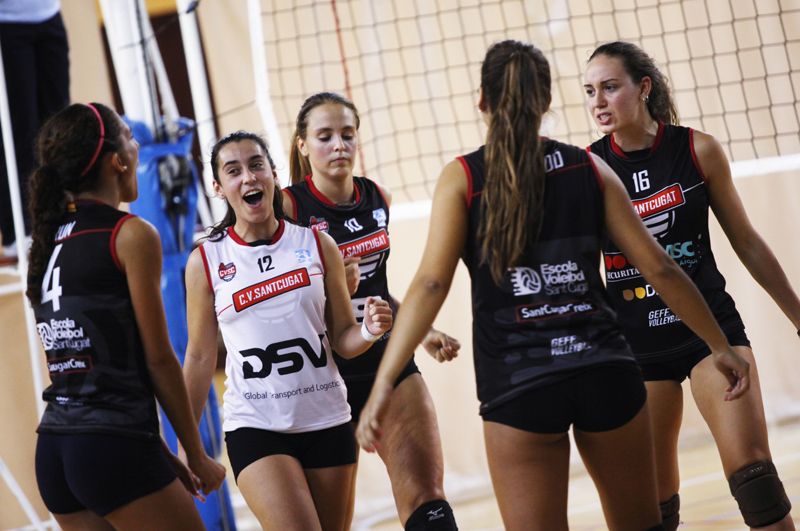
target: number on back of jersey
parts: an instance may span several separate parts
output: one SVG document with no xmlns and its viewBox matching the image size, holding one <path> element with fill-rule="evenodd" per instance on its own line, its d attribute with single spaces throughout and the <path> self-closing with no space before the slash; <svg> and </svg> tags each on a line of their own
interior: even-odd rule
<svg viewBox="0 0 800 531">
<path fill-rule="evenodd" d="M 41 292 L 41 303 L 44 304 L 50 302 L 53 304 L 53 311 L 56 312 L 60 310 L 60 298 L 62 294 L 62 287 L 60 283 L 60 267 L 55 266 L 61 250 L 64 244 L 57 244 L 52 253 L 42 281 Z"/>
</svg>

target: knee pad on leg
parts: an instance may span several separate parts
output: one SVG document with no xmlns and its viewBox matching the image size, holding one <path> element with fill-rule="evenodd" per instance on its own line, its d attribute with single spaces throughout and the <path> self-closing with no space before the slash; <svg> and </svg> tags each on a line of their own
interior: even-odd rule
<svg viewBox="0 0 800 531">
<path fill-rule="evenodd" d="M 758 461 L 740 469 L 729 478 L 730 489 L 737 502 L 745 523 L 751 527 L 763 527 L 780 521 L 791 511 L 791 504 L 779 479 L 774 464 L 770 461 Z"/>
<path fill-rule="evenodd" d="M 680 522 L 679 518 L 680 502 L 679 494 L 675 493 L 669 500 L 660 504 L 663 528 L 668 531 L 673 531 L 677 529 Z"/>
<path fill-rule="evenodd" d="M 418 507 L 411 515 L 406 522 L 404 527 L 406 531 L 426 531 L 431 530 L 454 531 L 458 530 L 451 506 L 447 501 L 439 499 L 427 502 Z"/>
</svg>

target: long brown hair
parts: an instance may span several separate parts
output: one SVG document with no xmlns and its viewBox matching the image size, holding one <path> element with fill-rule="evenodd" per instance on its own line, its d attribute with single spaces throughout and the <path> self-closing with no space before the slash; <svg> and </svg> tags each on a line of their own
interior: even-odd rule
<svg viewBox="0 0 800 531">
<path fill-rule="evenodd" d="M 237 143 L 246 140 L 252 141 L 262 148 L 274 175 L 275 171 L 275 164 L 270 154 L 266 141 L 260 135 L 246 131 L 240 130 L 229 134 L 216 142 L 212 149 L 210 164 L 214 180 L 220 185 L 220 180 L 218 164 L 219 154 L 220 150 L 226 145 L 230 143 Z M 221 221 L 210 228 L 208 239 L 213 240 L 217 240 L 225 234 L 228 227 L 235 225 L 237 219 L 233 209 L 227 200 L 225 200 L 227 209 L 225 215 Z M 280 219 L 284 218 L 281 190 L 279 184 L 275 182 L 273 198 L 273 209 L 276 219 Z"/>
<path fill-rule="evenodd" d="M 617 41 L 599 45 L 590 56 L 589 62 L 597 56 L 602 55 L 620 59 L 626 72 L 636 84 L 640 83 L 644 77 L 649 77 L 651 81 L 651 89 L 646 100 L 646 105 L 651 116 L 657 121 L 669 124 L 677 125 L 679 121 L 677 109 L 672 98 L 669 82 L 666 76 L 659 70 L 654 61 L 645 51 L 633 43 L 621 41 Z"/>
<path fill-rule="evenodd" d="M 356 106 L 348 99 L 338 94 L 330 92 L 320 92 L 314 94 L 306 99 L 298 112 L 294 132 L 291 140 L 289 165 L 290 169 L 290 184 L 297 184 L 312 172 L 308 158 L 302 155 L 297 144 L 298 139 L 306 140 L 308 123 L 308 117 L 311 111 L 318 106 L 330 103 L 341 105 L 351 110 L 354 114 L 356 130 L 360 128 L 360 118 Z"/>
<path fill-rule="evenodd" d="M 487 52 L 481 68 L 481 84 L 482 96 L 490 116 L 485 152 L 486 177 L 481 204 L 481 218 L 479 229 L 483 259 L 489 266 L 492 277 L 496 283 L 500 284 L 507 269 L 516 265 L 532 239 L 538 237 L 541 225 L 545 183 L 544 153 L 539 134 L 542 117 L 549 108 L 551 100 L 551 81 L 549 65 L 541 51 L 532 45 L 513 40 L 507 40 L 492 45 Z"/>
<path fill-rule="evenodd" d="M 81 192 L 93 190 L 98 184 L 102 159 L 108 154 L 118 151 L 121 131 L 119 118 L 113 110 L 99 103 L 89 104 L 72 104 L 53 116 L 44 124 L 37 137 L 36 144 L 37 166 L 31 176 L 28 208 L 32 225 L 32 240 L 29 255 L 28 284 L 26 294 L 32 303 L 37 304 L 41 301 L 41 285 L 48 262 L 55 246 L 56 232 L 73 197 Z"/>
</svg>

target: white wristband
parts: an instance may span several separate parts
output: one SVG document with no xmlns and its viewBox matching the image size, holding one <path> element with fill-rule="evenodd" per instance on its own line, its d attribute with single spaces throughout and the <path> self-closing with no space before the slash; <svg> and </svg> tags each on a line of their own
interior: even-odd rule
<svg viewBox="0 0 800 531">
<path fill-rule="evenodd" d="M 374 343 L 380 339 L 383 335 L 375 335 L 370 332 L 367 328 L 366 324 L 366 320 L 363 320 L 360 330 L 362 338 L 366 341 Z"/>
</svg>

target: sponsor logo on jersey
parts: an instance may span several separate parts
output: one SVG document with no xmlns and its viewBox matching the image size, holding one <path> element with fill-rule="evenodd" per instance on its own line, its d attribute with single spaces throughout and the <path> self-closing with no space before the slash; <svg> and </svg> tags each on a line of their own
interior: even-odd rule
<svg viewBox="0 0 800 531">
<path fill-rule="evenodd" d="M 390 245 L 388 234 L 384 228 L 373 233 L 349 242 L 339 244 L 339 249 L 343 258 L 352 257 L 362 257 L 371 255 L 388 249 Z"/>
<path fill-rule="evenodd" d="M 238 312 L 257 304 L 294 290 L 310 285 L 310 278 L 307 269 L 301 268 L 241 289 L 233 294 L 233 302 L 235 310 Z"/>
<path fill-rule="evenodd" d="M 639 278 L 641 275 L 637 268 L 628 262 L 626 257 L 622 254 L 609 254 L 604 255 L 606 275 L 607 282 L 616 282 L 633 278 Z"/>
<path fill-rule="evenodd" d="M 43 322 L 37 323 L 37 330 L 45 350 L 47 351 L 51 350 L 70 349 L 78 351 L 91 347 L 91 343 L 90 339 L 86 337 L 82 327 L 76 324 L 74 320 L 67 318 L 62 320 L 52 319 L 48 322 Z"/>
<path fill-rule="evenodd" d="M 585 274 L 575 261 L 569 260 L 566 262 L 555 264 L 546 263 L 540 264 L 538 271 L 527 267 L 517 267 L 509 269 L 511 285 L 515 296 L 520 296 L 536 294 L 543 291 L 548 295 L 564 294 L 568 293 L 579 294 L 588 292 L 588 285 Z"/>
<path fill-rule="evenodd" d="M 576 335 L 569 335 L 551 339 L 551 356 L 557 356 L 582 352 L 588 350 L 592 347 L 591 343 L 584 341 Z"/>
<path fill-rule="evenodd" d="M 658 294 L 654 288 L 650 284 L 646 284 L 643 286 L 638 286 L 634 288 L 622 290 L 622 296 L 624 300 L 629 302 L 657 296 Z"/>
<path fill-rule="evenodd" d="M 312 255 L 309 249 L 297 249 L 294 251 L 296 259 L 299 264 L 308 263 L 312 261 Z"/>
<path fill-rule="evenodd" d="M 92 367 L 92 360 L 90 356 L 75 356 L 71 357 L 67 357 L 51 359 L 47 361 L 48 369 L 51 375 L 51 376 L 84 372 L 89 372 Z"/>
<path fill-rule="evenodd" d="M 329 228 L 329 224 L 325 219 L 321 217 L 311 216 L 309 219 L 309 226 L 312 230 L 317 231 L 328 232 Z"/>
<path fill-rule="evenodd" d="M 672 312 L 670 308 L 664 306 L 664 308 L 648 312 L 648 327 L 655 327 L 673 324 L 682 320 Z"/>
<path fill-rule="evenodd" d="M 381 266 L 386 262 L 390 245 L 388 233 L 385 229 L 381 229 L 373 233 L 352 241 L 339 244 L 339 248 L 340 252 L 344 258 L 354 256 L 361 257 L 359 264 L 360 279 L 365 280 L 371 278 L 379 271 Z"/>
<path fill-rule="evenodd" d="M 360 230 L 363 230 L 363 226 L 358 223 L 357 219 L 354 217 L 346 220 L 343 225 L 352 233 L 356 232 Z"/>
<path fill-rule="evenodd" d="M 382 208 L 377 209 L 373 210 L 372 214 L 373 218 L 377 223 L 377 227 L 386 227 L 387 221 L 386 211 Z"/>
<path fill-rule="evenodd" d="M 553 304 L 547 303 L 535 305 L 521 305 L 516 308 L 516 317 L 518 323 L 529 322 L 559 317 L 565 317 L 592 313 L 596 311 L 596 307 L 590 301 L 574 301 L 572 302 Z"/>
<path fill-rule="evenodd" d="M 220 263 L 218 268 L 218 272 L 220 279 L 227 282 L 231 280 L 235 277 L 236 273 L 236 265 L 232 262 L 227 264 Z"/>
<path fill-rule="evenodd" d="M 642 219 L 673 209 L 686 203 L 683 192 L 680 185 L 676 183 L 665 188 L 648 197 L 640 199 L 636 199 L 632 201 L 635 209 Z"/>
<path fill-rule="evenodd" d="M 665 250 L 669 256 L 676 260 L 686 257 L 695 257 L 694 246 L 694 242 L 690 241 L 685 242 L 677 242 L 665 245 Z"/>
</svg>

